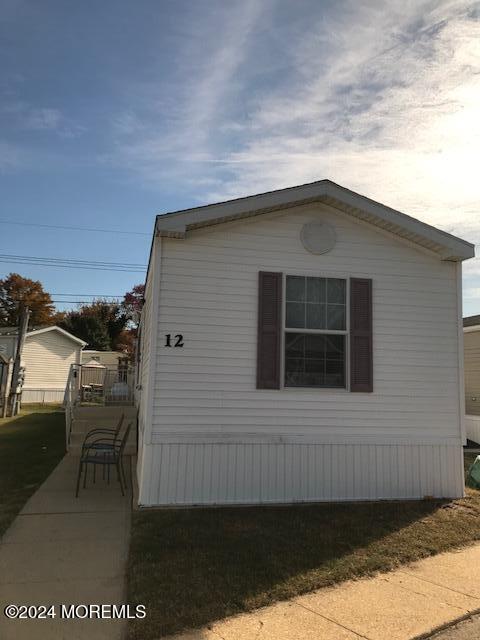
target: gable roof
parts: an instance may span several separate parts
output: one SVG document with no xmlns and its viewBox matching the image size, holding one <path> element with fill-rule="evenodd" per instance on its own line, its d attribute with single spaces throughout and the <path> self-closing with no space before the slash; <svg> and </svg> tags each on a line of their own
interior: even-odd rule
<svg viewBox="0 0 480 640">
<path fill-rule="evenodd" d="M 155 235 L 179 238 L 184 238 L 187 231 L 280 210 L 295 206 L 316 202 L 328 204 L 356 218 L 370 223 L 435 253 L 443 260 L 460 261 L 473 257 L 475 253 L 474 245 L 457 237 L 343 187 L 329 180 L 322 180 L 316 182 L 222 202 L 156 216 Z"/>
<path fill-rule="evenodd" d="M 480 330 L 480 315 L 475 315 L 463 318 L 463 324 L 464 330 L 468 331 L 466 332 Z"/>
<path fill-rule="evenodd" d="M 84 346 L 88 343 L 75 336 L 63 329 L 55 325 L 51 326 L 33 328 L 27 332 L 26 336 L 27 338 L 32 336 L 51 331 L 56 331 L 62 334 L 62 335 L 83 346 Z M 18 334 L 18 327 L 0 327 L 0 336 L 9 336 L 16 337 Z"/>
</svg>

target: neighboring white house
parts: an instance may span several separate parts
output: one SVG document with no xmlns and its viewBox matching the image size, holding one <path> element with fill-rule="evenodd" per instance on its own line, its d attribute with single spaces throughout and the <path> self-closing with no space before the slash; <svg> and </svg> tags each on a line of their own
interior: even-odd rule
<svg viewBox="0 0 480 640">
<path fill-rule="evenodd" d="M 464 331 L 464 351 L 465 373 L 466 421 L 467 438 L 475 442 L 480 443 L 480 315 L 467 317 L 463 319 Z"/>
<path fill-rule="evenodd" d="M 22 364 L 25 368 L 25 377 L 21 398 L 22 404 L 28 403 L 63 402 L 66 384 L 71 364 L 80 362 L 82 349 L 85 342 L 57 326 L 50 326 L 31 330 L 27 333 L 22 355 Z M 15 358 L 18 332 L 16 327 L 2 327 L 0 331 L 0 353 L 7 358 Z"/>
<path fill-rule="evenodd" d="M 324 179 L 315 183 L 158 216 L 151 251 L 140 330 L 139 369 L 139 444 L 137 473 L 140 505 L 247 504 L 462 496 L 464 491 L 462 446 L 465 441 L 462 323 L 462 261 L 475 255 L 473 245 Z"/>
</svg>

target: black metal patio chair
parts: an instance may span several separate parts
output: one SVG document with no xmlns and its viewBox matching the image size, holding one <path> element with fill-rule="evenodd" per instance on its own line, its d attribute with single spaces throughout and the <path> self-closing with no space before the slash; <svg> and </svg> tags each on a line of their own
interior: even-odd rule
<svg viewBox="0 0 480 640">
<path fill-rule="evenodd" d="M 86 482 L 88 467 L 89 464 L 93 465 L 94 477 L 95 482 L 95 473 L 97 465 L 101 465 L 105 476 L 105 469 L 107 469 L 108 477 L 108 482 L 110 477 L 110 467 L 115 466 L 122 494 L 125 495 L 126 483 L 126 476 L 123 461 L 124 451 L 132 425 L 132 423 L 129 423 L 121 439 L 114 437 L 106 437 L 95 439 L 90 442 L 85 443 L 81 453 L 77 478 L 76 489 L 76 497 L 78 497 L 82 472 L 84 472 L 83 488 L 86 488 Z"/>
<path fill-rule="evenodd" d="M 112 437 L 116 440 L 120 437 L 119 436 L 125 416 L 123 412 L 115 428 L 100 427 L 89 430 L 85 436 L 84 441 L 82 447 L 82 451 L 90 439 L 95 436 L 95 440 L 103 436 Z"/>
</svg>

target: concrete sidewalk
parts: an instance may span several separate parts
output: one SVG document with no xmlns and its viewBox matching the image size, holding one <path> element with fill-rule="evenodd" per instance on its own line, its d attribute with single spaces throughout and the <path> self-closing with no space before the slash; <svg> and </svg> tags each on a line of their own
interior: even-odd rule
<svg viewBox="0 0 480 640">
<path fill-rule="evenodd" d="M 68 454 L 28 502 L 0 542 L 0 640 L 68 639 L 73 640 L 121 639 L 126 621 L 110 620 L 59 620 L 58 612 L 60 604 L 121 604 L 125 602 L 125 574 L 130 531 L 131 495 L 122 497 L 118 483 L 113 476 L 110 485 L 101 480 L 101 473 L 97 473 L 97 483 L 93 485 L 90 471 L 86 490 L 81 489 L 79 499 L 75 499 L 75 486 L 78 458 Z M 7 604 L 24 605 L 55 605 L 57 614 L 56 619 L 31 620 L 8 620 L 3 613 Z M 130 474 L 127 470 L 127 479 L 131 487 Z"/>
<path fill-rule="evenodd" d="M 480 544 L 460 551 L 447 553 L 423 560 L 401 569 L 372 578 L 346 582 L 337 587 L 327 588 L 247 614 L 220 621 L 206 628 L 175 636 L 176 640 L 356 640 L 360 638 L 370 640 L 408 640 L 432 633 L 436 629 L 480 609 L 480 582 L 478 578 L 480 567 Z"/>
</svg>

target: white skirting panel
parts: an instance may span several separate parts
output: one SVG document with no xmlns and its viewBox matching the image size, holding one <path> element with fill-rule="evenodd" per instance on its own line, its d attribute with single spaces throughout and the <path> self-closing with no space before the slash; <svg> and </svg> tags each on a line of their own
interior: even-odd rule
<svg viewBox="0 0 480 640">
<path fill-rule="evenodd" d="M 466 434 L 468 439 L 478 443 L 480 443 L 480 415 L 468 415 L 468 413 L 465 417 Z"/>
<path fill-rule="evenodd" d="M 62 403 L 64 399 L 65 389 L 23 389 L 21 399 L 22 404 L 39 404 Z"/>
<path fill-rule="evenodd" d="M 428 496 L 453 498 L 463 496 L 464 487 L 462 446 L 435 444 L 427 445 L 305 444 L 217 443 L 166 443 L 146 445 L 140 482 L 139 503 L 144 506 L 164 505 L 208 505 L 289 503 L 297 502 L 388 499 L 413 499 Z"/>
</svg>

